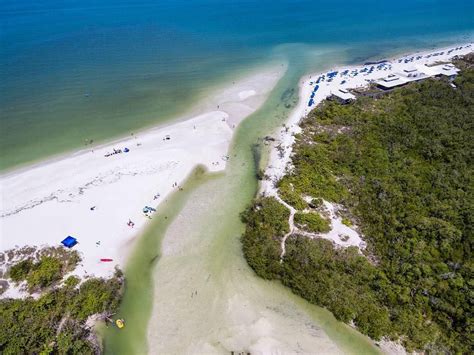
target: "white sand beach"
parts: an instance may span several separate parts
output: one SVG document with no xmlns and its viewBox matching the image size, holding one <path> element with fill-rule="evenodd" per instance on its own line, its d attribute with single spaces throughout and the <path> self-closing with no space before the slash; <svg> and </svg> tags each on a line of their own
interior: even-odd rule
<svg viewBox="0 0 474 355">
<path fill-rule="evenodd" d="M 234 131 L 241 121 L 260 107 L 286 69 L 285 65 L 278 65 L 240 79 L 225 88 L 221 88 L 177 123 L 144 131 L 119 140 L 5 174 L 0 177 L 0 251 L 31 245 L 38 246 L 57 246 L 68 235 L 75 237 L 79 243 L 73 248 L 80 252 L 83 261 L 74 273 L 80 276 L 88 275 L 105 276 L 112 274 L 116 265 L 123 266 L 133 241 L 150 220 L 142 211 L 145 206 L 155 208 L 171 193 L 177 190 L 196 165 L 203 165 L 210 171 L 223 171 L 226 165 L 227 153 Z M 275 184 L 289 168 L 294 134 L 300 131 L 298 124 L 309 111 L 331 94 L 368 85 L 369 82 L 394 74 L 407 81 L 407 70 L 415 69 L 425 77 L 433 70 L 425 66 L 440 62 L 448 62 L 455 56 L 472 52 L 471 43 L 404 56 L 378 64 L 346 67 L 319 74 L 307 75 L 300 80 L 300 101 L 273 142 L 266 174 L 269 178 L 261 183 L 261 194 L 276 196 Z M 341 243 L 337 237 L 340 233 L 349 234 L 347 230 L 339 231 L 334 229 L 324 237 Z M 13 297 L 22 294 L 11 287 L 2 297 Z M 355 230 L 353 241 L 345 245 L 358 244 L 358 235 Z M 343 226 L 335 218 L 332 227 Z M 112 262 L 101 262 L 101 258 L 112 259 Z M 307 105 L 313 92 L 312 105 Z"/>
<path fill-rule="evenodd" d="M 300 80 L 299 87 L 299 102 L 282 128 L 272 136 L 276 139 L 272 144 L 265 174 L 267 178 L 262 181 L 260 187 L 260 194 L 267 196 L 274 196 L 279 198 L 276 183 L 292 168 L 291 164 L 292 146 L 295 141 L 294 135 L 301 132 L 299 124 L 309 112 L 324 100 L 334 94 L 349 98 L 356 98 L 348 90 L 366 87 L 373 82 L 388 79 L 385 83 L 389 86 L 392 81 L 403 83 L 424 79 L 438 74 L 445 71 L 445 76 L 452 73 L 456 70 L 449 66 L 444 69 L 445 63 L 450 63 L 455 56 L 465 55 L 473 51 L 473 43 L 467 43 L 439 49 L 414 53 L 371 64 L 335 68 L 326 72 L 307 75 Z M 327 239 L 342 247 L 353 246 L 364 248 L 365 244 L 360 237 L 357 231 L 342 224 L 341 219 L 334 211 L 337 206 L 325 201 L 326 210 L 329 211 L 332 230 L 328 233 L 319 235 L 319 237 Z M 345 242 L 340 236 L 350 237 Z"/>
<path fill-rule="evenodd" d="M 8 173 L 0 177 L 1 200 L 0 211 L 0 230 L 1 236 L 0 251 L 31 245 L 38 246 L 57 246 L 68 235 L 77 238 L 78 244 L 73 248 L 79 251 L 83 261 L 74 273 L 80 276 L 90 275 L 107 276 L 112 274 L 116 265 L 123 266 L 132 243 L 150 220 L 143 212 L 145 205 L 155 209 L 170 193 L 179 190 L 181 184 L 197 165 L 203 165 L 210 171 L 223 171 L 226 165 L 227 153 L 235 128 L 246 117 L 258 109 L 286 70 L 286 66 L 279 65 L 267 68 L 238 80 L 224 88 L 194 109 L 194 116 L 174 124 L 145 131 L 117 141 Z M 11 287 L 2 297 L 14 297 L 22 294 Z M 112 259 L 112 262 L 101 262 L 101 258 Z M 153 219 L 153 211 L 149 215 Z"/>
</svg>

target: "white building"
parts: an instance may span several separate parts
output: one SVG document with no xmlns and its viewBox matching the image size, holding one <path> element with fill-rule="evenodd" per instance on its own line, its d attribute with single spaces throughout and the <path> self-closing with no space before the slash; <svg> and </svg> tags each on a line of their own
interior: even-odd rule
<svg viewBox="0 0 474 355">
<path fill-rule="evenodd" d="M 433 66 L 428 66 L 424 65 L 419 67 L 419 70 L 426 74 L 427 76 L 436 77 L 445 76 L 450 78 L 454 78 L 458 73 L 460 70 L 453 65 L 451 64 L 441 64 Z"/>
<path fill-rule="evenodd" d="M 346 104 L 356 99 L 356 96 L 349 92 L 345 89 L 342 88 L 334 92 L 331 92 L 331 95 L 333 98 L 341 103 Z"/>
<path fill-rule="evenodd" d="M 391 74 L 385 78 L 380 79 L 374 82 L 378 85 L 377 86 L 385 90 L 388 90 L 400 86 L 407 84 L 407 83 L 424 79 L 431 77 L 439 77 L 444 76 L 448 77 L 452 79 L 458 74 L 459 70 L 458 68 L 451 64 L 441 64 L 433 66 L 419 65 L 414 67 L 410 67 L 403 70 L 401 73 Z"/>
</svg>

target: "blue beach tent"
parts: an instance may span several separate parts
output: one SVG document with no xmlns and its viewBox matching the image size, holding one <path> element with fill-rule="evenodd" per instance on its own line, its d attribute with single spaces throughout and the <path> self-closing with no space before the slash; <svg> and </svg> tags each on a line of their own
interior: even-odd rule
<svg viewBox="0 0 474 355">
<path fill-rule="evenodd" d="M 60 242 L 65 246 L 65 247 L 70 248 L 74 247 L 78 242 L 77 243 L 77 239 L 71 236 L 69 236 Z"/>
</svg>

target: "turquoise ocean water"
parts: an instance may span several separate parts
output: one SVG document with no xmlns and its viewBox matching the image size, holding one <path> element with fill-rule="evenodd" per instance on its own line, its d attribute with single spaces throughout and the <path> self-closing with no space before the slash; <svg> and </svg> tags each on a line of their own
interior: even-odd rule
<svg viewBox="0 0 474 355">
<path fill-rule="evenodd" d="M 403 49 L 471 38 L 474 27 L 474 2 L 470 0 L 436 1 L 321 0 L 135 0 L 96 1 L 86 0 L 0 0 L 0 149 L 2 153 L 0 170 L 83 146 L 86 140 L 101 141 L 169 120 L 183 112 L 186 106 L 202 98 L 210 87 L 241 74 L 243 70 L 269 61 L 277 55 L 284 56 L 303 73 L 311 69 L 311 55 L 329 47 L 340 52 L 340 62 L 353 62 Z"/>
<path fill-rule="evenodd" d="M 162 288 L 163 262 L 174 262 L 160 257 L 160 242 L 168 232 L 168 224 L 183 210 L 196 242 L 205 239 L 207 247 L 197 256 L 191 253 L 188 263 L 179 262 L 168 273 L 176 276 L 177 287 L 189 287 L 186 274 L 212 274 L 214 296 L 243 292 L 257 309 L 275 305 L 289 312 L 298 309 L 296 315 L 307 314 L 344 352 L 360 354 L 374 352 L 370 342 L 338 322 L 327 312 L 290 295 L 279 283 L 266 282 L 255 277 L 242 258 L 239 240 L 243 227 L 238 216 L 255 194 L 257 187 L 252 149 L 258 140 L 283 123 L 296 99 L 298 78 L 306 72 L 344 63 L 354 63 L 417 49 L 472 40 L 474 31 L 474 2 L 470 0 L 435 1 L 419 0 L 384 1 L 380 0 L 187 0 L 105 0 L 101 1 L 83 0 L 0 0 L 0 169 L 5 169 L 84 146 L 85 140 L 102 141 L 177 118 L 189 105 L 201 100 L 215 85 L 231 81 L 248 70 L 278 59 L 288 61 L 289 69 L 261 110 L 245 121 L 238 130 L 229 155 L 233 156 L 224 175 L 191 179 L 187 193 L 160 207 L 168 222 L 163 224 L 157 219 L 140 238 L 125 271 L 128 283 L 119 314 L 131 324 L 124 333 L 109 328 L 105 338 L 106 350 L 114 354 L 142 354 L 147 347 L 153 349 L 153 343 L 146 340 L 153 302 L 168 300 L 170 313 L 182 308 L 193 312 L 191 305 L 174 304 L 173 289 Z M 207 212 L 197 218 L 183 209 L 189 198 Z M 212 316 L 212 301 L 199 305 Z M 189 321 L 188 316 L 177 319 L 183 324 Z M 160 341 L 167 341 L 161 334 L 153 334 Z M 207 201 L 208 196 L 218 196 L 215 201 Z M 193 337 L 183 331 L 182 339 Z M 158 285 L 158 293 L 154 294 L 154 282 Z M 222 324 L 207 324 L 218 329 Z"/>
</svg>

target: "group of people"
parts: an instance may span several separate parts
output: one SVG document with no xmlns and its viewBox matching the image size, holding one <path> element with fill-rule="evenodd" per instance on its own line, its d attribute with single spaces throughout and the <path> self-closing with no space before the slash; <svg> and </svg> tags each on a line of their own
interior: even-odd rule
<svg viewBox="0 0 474 355">
<path fill-rule="evenodd" d="M 129 151 L 129 149 L 128 148 L 124 148 L 123 152 L 122 150 L 123 149 L 115 149 L 115 147 L 111 153 L 107 153 L 103 156 L 107 157 L 118 154 L 121 154 L 122 152 L 128 153 Z"/>
<path fill-rule="evenodd" d="M 177 182 L 173 183 L 172 186 L 174 188 L 176 187 L 180 190 L 178 191 L 182 191 L 184 189 L 180 186 L 179 186 Z"/>
</svg>

